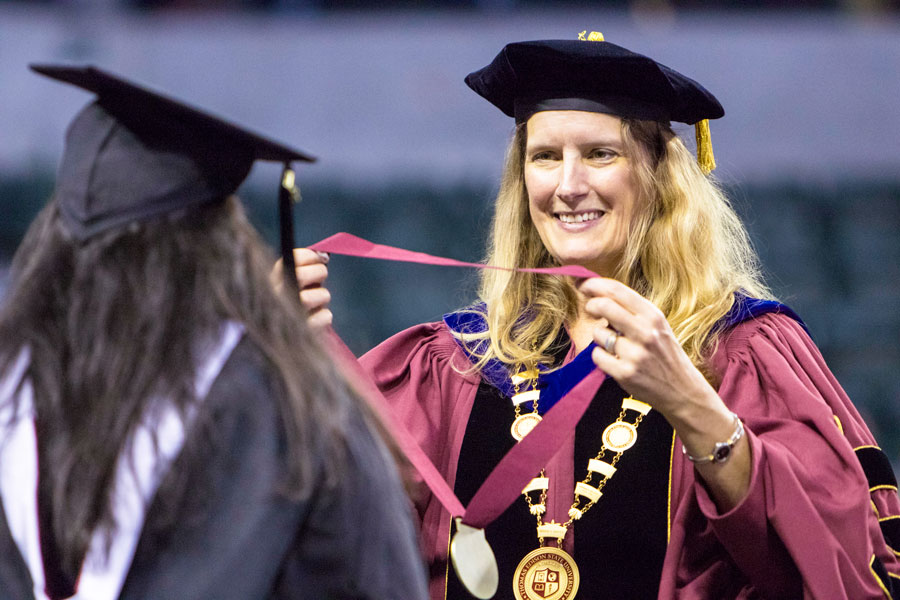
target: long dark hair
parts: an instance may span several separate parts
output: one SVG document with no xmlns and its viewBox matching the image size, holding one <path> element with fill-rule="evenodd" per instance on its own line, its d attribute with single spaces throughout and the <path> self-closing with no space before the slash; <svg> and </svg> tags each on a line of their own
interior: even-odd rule
<svg viewBox="0 0 900 600">
<path fill-rule="evenodd" d="M 182 412 L 194 401 L 196 369 L 227 318 L 242 323 L 247 337 L 261 350 L 275 375 L 287 449 L 283 492 L 299 498 L 311 492 L 314 445 L 323 450 L 314 460 L 325 462 L 324 474 L 338 474 L 344 457 L 342 440 L 349 408 L 360 403 L 337 375 L 307 327 L 303 310 L 289 292 L 275 292 L 268 277 L 274 258 L 247 220 L 238 200 L 231 199 L 190 213 L 102 233 L 81 244 L 71 238 L 61 221 L 56 203 L 51 201 L 31 226 L 14 259 L 11 284 L 0 313 L 0 373 L 6 372 L 22 347 L 30 347 L 31 359 L 28 375 L 33 384 L 41 466 L 41 494 L 52 517 L 54 539 L 65 573 L 77 573 L 95 528 L 115 529 L 109 498 L 117 460 L 134 428 L 154 398 L 171 398 Z"/>
</svg>

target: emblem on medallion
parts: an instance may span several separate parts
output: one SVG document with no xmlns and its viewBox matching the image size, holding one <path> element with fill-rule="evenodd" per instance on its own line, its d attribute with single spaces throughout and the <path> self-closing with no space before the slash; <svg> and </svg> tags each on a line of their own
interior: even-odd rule
<svg viewBox="0 0 900 600">
<path fill-rule="evenodd" d="M 561 549 L 552 547 L 541 547 L 527 554 L 519 564 L 514 574 L 513 584 L 514 596 L 517 600 L 570 600 L 574 599 L 579 586 L 580 576 L 573 558 Z"/>
<path fill-rule="evenodd" d="M 637 438 L 637 431 L 633 424 L 621 421 L 616 421 L 608 426 L 604 431 L 602 435 L 603 445 L 610 450 L 617 452 L 623 452 L 631 447 L 635 442 Z"/>
<path fill-rule="evenodd" d="M 554 594 L 559 590 L 560 572 L 549 568 L 536 571 L 531 587 L 533 592 L 542 598 L 546 598 Z"/>
</svg>

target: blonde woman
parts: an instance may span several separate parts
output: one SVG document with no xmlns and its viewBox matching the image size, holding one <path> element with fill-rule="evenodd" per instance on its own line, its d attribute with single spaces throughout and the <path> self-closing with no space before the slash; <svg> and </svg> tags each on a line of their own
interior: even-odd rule
<svg viewBox="0 0 900 600">
<path fill-rule="evenodd" d="M 605 41 L 553 41 L 509 43 L 489 66 L 468 76 L 467 85 L 517 121 L 498 198 L 486 263 L 509 268 L 582 265 L 599 276 L 588 279 L 484 269 L 478 304 L 393 336 L 361 359 L 405 426 L 411 430 L 465 505 L 500 459 L 568 389 L 595 367 L 608 375 L 570 439 L 538 475 L 531 490 L 485 529 L 500 567 L 500 597 L 570 599 L 576 592 L 587 598 L 743 598 L 758 597 L 875 598 L 889 593 L 900 567 L 887 541 L 900 506 L 890 466 L 855 409 L 827 368 L 798 316 L 773 298 L 760 276 L 745 229 L 708 173 L 712 166 L 705 120 L 725 114 L 716 99 L 698 83 L 652 60 Z M 468 598 L 447 561 L 451 516 L 428 494 L 418 498 L 426 555 L 432 566 L 432 598 Z M 670 126 L 670 120 L 698 125 L 698 162 Z M 311 253 L 301 253 L 300 283 L 321 281 L 321 266 Z M 526 559 L 539 547 L 554 558 L 535 567 Z"/>
</svg>

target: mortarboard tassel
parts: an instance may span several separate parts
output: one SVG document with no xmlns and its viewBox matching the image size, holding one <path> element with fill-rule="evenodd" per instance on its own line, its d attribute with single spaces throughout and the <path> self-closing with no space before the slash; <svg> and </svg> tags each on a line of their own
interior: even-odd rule
<svg viewBox="0 0 900 600">
<path fill-rule="evenodd" d="M 708 119 L 704 119 L 695 123 L 695 128 L 697 152 L 697 161 L 703 173 L 707 175 L 716 168 L 716 165 L 711 142 L 709 123 Z"/>
<path fill-rule="evenodd" d="M 300 193 L 296 183 L 295 174 L 287 162 L 284 167 L 279 193 L 279 206 L 280 240 L 284 281 L 288 290 L 299 292 L 298 284 L 295 271 L 295 263 L 293 253 L 294 243 L 293 214 L 292 205 L 300 201 Z"/>
</svg>

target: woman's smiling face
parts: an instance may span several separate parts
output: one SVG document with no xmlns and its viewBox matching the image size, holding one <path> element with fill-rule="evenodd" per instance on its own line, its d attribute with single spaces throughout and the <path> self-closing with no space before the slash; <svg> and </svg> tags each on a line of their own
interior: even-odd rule
<svg viewBox="0 0 900 600">
<path fill-rule="evenodd" d="M 528 119 L 524 174 L 531 219 L 549 253 L 564 265 L 576 264 L 584 266 L 603 276 L 612 276 L 623 255 L 632 223 L 638 204 L 638 190 L 632 170 L 632 160 L 625 155 L 620 119 L 609 114 L 574 111 L 545 111 L 536 113 Z"/>
</svg>

